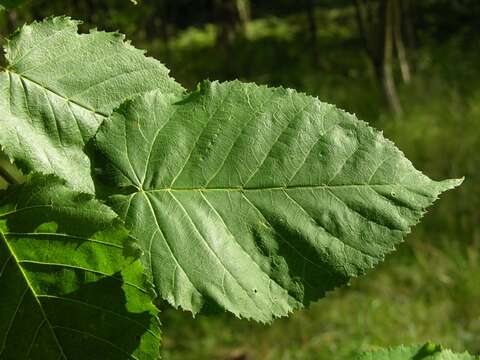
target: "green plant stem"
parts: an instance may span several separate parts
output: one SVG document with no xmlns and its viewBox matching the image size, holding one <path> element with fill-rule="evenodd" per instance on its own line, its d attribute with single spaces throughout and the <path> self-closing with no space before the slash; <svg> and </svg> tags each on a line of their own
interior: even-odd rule
<svg viewBox="0 0 480 360">
<path fill-rule="evenodd" d="M 0 175 L 7 183 L 12 184 L 19 184 L 19 181 L 4 168 L 1 165 L 0 167 Z"/>
</svg>

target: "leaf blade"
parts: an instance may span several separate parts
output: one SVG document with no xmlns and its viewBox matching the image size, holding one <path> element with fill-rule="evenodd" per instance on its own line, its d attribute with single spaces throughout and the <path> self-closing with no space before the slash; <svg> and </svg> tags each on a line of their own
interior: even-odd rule
<svg viewBox="0 0 480 360">
<path fill-rule="evenodd" d="M 215 303 L 239 316 L 265 321 L 288 313 L 322 297 L 326 292 L 373 267 L 400 242 L 440 193 L 460 184 L 461 180 L 433 181 L 418 171 L 391 142 L 356 118 L 316 99 L 290 90 L 269 88 L 237 82 L 215 83 L 204 82 L 199 89 L 182 100 L 152 92 L 124 104 L 103 124 L 96 137 L 97 146 L 106 158 L 103 169 L 114 177 L 118 190 L 110 199 L 111 204 L 124 220 L 134 236 L 139 239 L 146 253 L 144 263 L 151 272 L 160 295 L 172 304 L 196 313 L 207 304 Z M 121 151 L 129 142 L 132 152 Z"/>
<path fill-rule="evenodd" d="M 136 260 L 130 239 L 113 212 L 96 201 L 71 192 L 61 181 L 51 177 L 43 178 L 35 176 L 32 180 L 1 197 L 0 216 L 0 270 L 0 284 L 2 288 L 2 301 L 0 307 L 0 357 L 24 359 L 33 357 L 75 359 L 100 356 L 106 359 L 126 358 L 149 359 L 158 357 L 160 336 L 156 310 L 151 301 L 151 295 L 147 288 L 141 264 Z"/>
<path fill-rule="evenodd" d="M 66 17 L 57 17 L 26 25 L 11 37 L 5 49 L 9 65 L 0 75 L 0 112 L 2 116 L 0 136 L 0 144 L 6 153 L 26 170 L 58 175 L 67 180 L 73 188 L 81 191 L 93 193 L 94 189 L 90 174 L 90 163 L 82 148 L 92 137 L 105 117 L 118 105 L 132 96 L 155 89 L 168 93 L 182 93 L 184 89 L 168 75 L 169 71 L 160 62 L 144 56 L 144 52 L 131 46 L 121 34 L 95 31 L 85 34 L 78 34 L 78 22 Z"/>
</svg>

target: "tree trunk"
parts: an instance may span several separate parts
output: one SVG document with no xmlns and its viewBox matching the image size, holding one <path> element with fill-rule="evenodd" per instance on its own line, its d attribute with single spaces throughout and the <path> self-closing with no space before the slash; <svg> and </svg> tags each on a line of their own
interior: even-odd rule
<svg viewBox="0 0 480 360">
<path fill-rule="evenodd" d="M 246 35 L 247 33 L 248 24 L 250 20 L 251 16 L 251 11 L 250 0 L 235 0 L 238 16 L 238 17 L 240 24 L 240 29 L 243 35 Z"/>
<path fill-rule="evenodd" d="M 237 33 L 240 23 L 240 16 L 238 12 L 237 0 L 215 0 L 215 10 L 217 22 L 219 29 L 217 36 L 217 44 L 222 48 L 228 48 L 233 42 Z"/>
<path fill-rule="evenodd" d="M 368 25 L 365 12 L 365 8 L 361 0 L 356 0 L 354 1 L 356 13 L 356 18 L 359 32 L 362 39 L 364 43 L 364 47 L 367 53 L 371 58 L 373 57 L 371 53 L 370 54 L 370 49 L 368 33 L 368 28 L 367 30 Z"/>
<path fill-rule="evenodd" d="M 405 39 L 406 47 L 410 52 L 410 67 L 414 72 L 415 60 L 415 51 L 417 47 L 417 36 L 415 26 L 416 20 L 415 5 L 409 0 L 402 0 L 400 3 L 401 7 L 402 17 L 402 23 L 405 33 Z"/>
<path fill-rule="evenodd" d="M 317 27 L 315 13 L 315 0 L 305 0 L 305 10 L 307 18 L 308 24 L 310 46 L 313 64 L 316 66 L 319 64 L 319 56 L 317 42 Z"/>
<path fill-rule="evenodd" d="M 162 16 L 162 18 L 160 24 L 161 37 L 163 41 L 165 48 L 165 55 L 167 59 L 169 59 L 171 54 L 170 37 L 170 31 L 169 24 L 167 18 Z"/>
<path fill-rule="evenodd" d="M 394 24 L 393 25 L 393 33 L 395 41 L 395 46 L 397 53 L 399 63 L 402 77 L 403 81 L 408 84 L 411 80 L 411 76 L 410 65 L 408 61 L 406 48 L 404 42 L 403 38 L 402 25 L 402 10 L 400 2 L 403 0 L 391 0 L 392 4 L 392 8 Z"/>
<path fill-rule="evenodd" d="M 373 66 L 376 77 L 388 104 L 391 110 L 396 114 L 402 114 L 402 107 L 399 99 L 395 82 L 393 65 L 394 59 L 394 15 L 393 0 L 381 0 L 375 3 L 368 0 L 355 0 L 356 13 L 359 30 L 363 39 L 365 48 Z"/>
<path fill-rule="evenodd" d="M 393 68 L 394 33 L 394 0 L 385 0 L 385 4 L 381 6 L 381 13 L 383 13 L 384 23 L 384 38 L 383 53 L 382 79 L 382 85 L 390 107 L 393 112 L 397 114 L 402 114 L 402 107 L 398 95 L 395 83 Z"/>
<path fill-rule="evenodd" d="M 6 11 L 7 19 L 6 27 L 7 29 L 8 34 L 6 35 L 11 35 L 17 29 L 18 25 L 18 20 L 17 22 L 18 15 L 16 10 L 12 9 L 13 10 Z"/>
<path fill-rule="evenodd" d="M 0 178 L 4 180 L 6 183 L 11 184 L 19 184 L 19 181 L 11 174 L 4 168 L 3 167 L 1 163 L 0 166 Z"/>
<path fill-rule="evenodd" d="M 146 33 L 145 40 L 158 38 L 162 39 L 165 51 L 163 57 L 168 59 L 170 55 L 170 9 L 168 1 L 162 0 L 164 1 L 159 1 L 154 5 L 150 5 L 148 13 L 150 14 L 146 21 Z"/>
</svg>

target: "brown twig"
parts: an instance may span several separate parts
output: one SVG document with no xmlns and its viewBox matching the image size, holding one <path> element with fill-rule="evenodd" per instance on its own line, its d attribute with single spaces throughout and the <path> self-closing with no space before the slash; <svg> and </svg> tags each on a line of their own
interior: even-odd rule
<svg viewBox="0 0 480 360">
<path fill-rule="evenodd" d="M 19 184 L 19 181 L 3 167 L 1 165 L 0 167 L 0 175 L 7 183 L 12 184 Z"/>
</svg>

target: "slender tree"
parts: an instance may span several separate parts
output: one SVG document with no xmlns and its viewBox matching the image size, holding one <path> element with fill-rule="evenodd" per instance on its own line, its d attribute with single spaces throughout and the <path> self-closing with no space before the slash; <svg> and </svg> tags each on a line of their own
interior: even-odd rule
<svg viewBox="0 0 480 360">
<path fill-rule="evenodd" d="M 406 47 L 404 42 L 404 38 L 402 28 L 402 20 L 403 16 L 402 5 L 402 0 L 391 0 L 391 4 L 393 16 L 393 33 L 396 51 L 398 58 L 400 68 L 403 81 L 406 83 L 409 83 L 411 79 L 410 65 L 408 60 Z"/>
<path fill-rule="evenodd" d="M 309 38 L 313 64 L 318 66 L 319 60 L 319 55 L 317 41 L 317 27 L 315 14 L 316 4 L 316 0 L 304 0 L 306 6 L 304 6 L 307 19 L 308 25 Z"/>
<path fill-rule="evenodd" d="M 214 0 L 215 16 L 218 27 L 217 43 L 221 47 L 227 47 L 234 41 L 237 34 L 245 30 L 245 18 L 246 14 L 245 10 L 246 8 L 242 5 L 243 1 L 241 0 Z"/>
<path fill-rule="evenodd" d="M 394 43 L 395 38 L 394 34 L 395 30 L 395 9 L 394 4 L 395 0 L 386 0 L 381 2 L 380 11 L 380 16 L 384 18 L 383 25 L 384 25 L 383 32 L 383 53 L 382 66 L 380 74 L 382 85 L 391 109 L 397 114 L 402 114 L 402 108 L 396 87 L 393 68 L 394 56 Z"/>
<path fill-rule="evenodd" d="M 241 31 L 245 34 L 247 33 L 247 29 L 251 16 L 251 7 L 250 0 L 236 0 L 235 2 L 236 4 L 238 15 L 240 21 Z"/>
<path fill-rule="evenodd" d="M 367 0 L 355 0 L 356 14 L 358 24 L 361 35 L 364 41 L 366 51 L 372 63 L 374 70 L 376 76 L 388 103 L 392 111 L 397 114 L 402 114 L 402 108 L 395 82 L 394 69 L 396 54 L 400 63 L 403 78 L 407 83 L 410 79 L 410 70 L 406 55 L 401 26 L 401 8 L 398 0 L 381 0 L 377 1 Z"/>
</svg>

